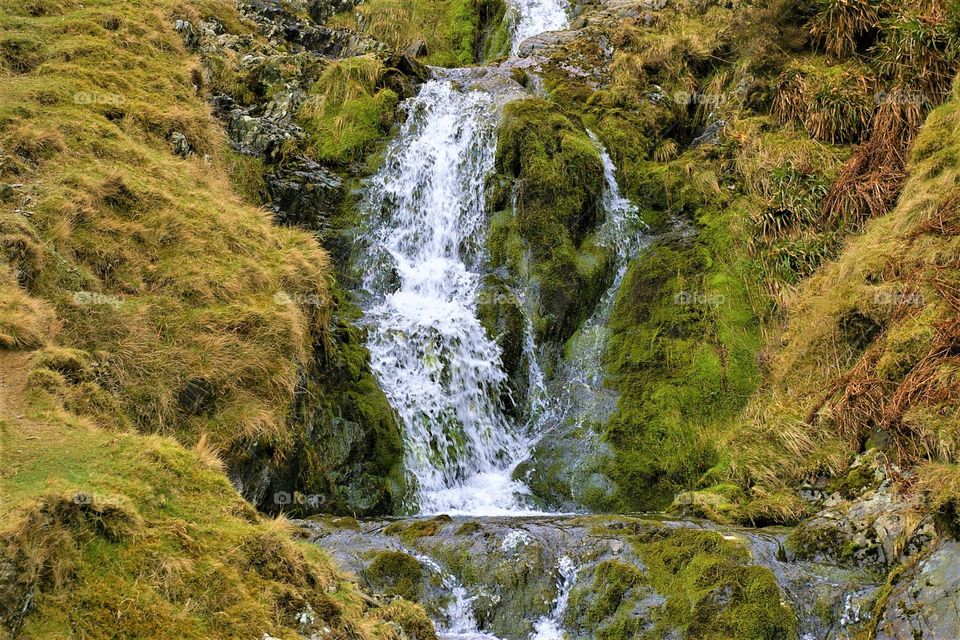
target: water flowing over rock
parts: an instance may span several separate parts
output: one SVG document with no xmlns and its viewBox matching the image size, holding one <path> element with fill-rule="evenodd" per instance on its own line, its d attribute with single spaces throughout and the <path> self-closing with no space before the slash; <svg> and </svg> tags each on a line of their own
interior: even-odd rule
<svg viewBox="0 0 960 640">
<path fill-rule="evenodd" d="M 524 490 L 509 478 L 512 467 L 525 450 L 523 430 L 504 414 L 501 398 L 506 378 L 497 346 L 487 335 L 477 316 L 477 299 L 482 279 L 484 216 L 484 180 L 493 164 L 500 108 L 508 100 L 523 94 L 523 88 L 505 77 L 481 71 L 438 72 L 405 107 L 408 117 L 388 151 L 383 167 L 374 179 L 364 209 L 372 218 L 364 288 L 373 294 L 366 310 L 373 370 L 405 426 L 406 468 L 417 484 L 419 510 L 425 513 L 492 512 L 518 509 L 515 494 Z"/>
<path fill-rule="evenodd" d="M 528 38 L 547 32 L 560 30 L 566 28 L 568 21 L 567 11 L 563 3 L 552 0 L 510 0 L 508 4 L 514 13 L 513 38 L 512 53 L 516 55 L 522 43 Z"/>
<path fill-rule="evenodd" d="M 693 620 L 702 625 L 719 624 L 717 637 L 735 637 L 720 612 L 727 608 L 743 606 L 764 618 L 773 636 L 837 640 L 850 637 L 870 622 L 869 603 L 878 586 L 868 573 L 858 569 L 842 569 L 814 562 L 799 562 L 789 559 L 782 548 L 787 531 L 754 531 L 696 521 L 676 521 L 615 516 L 532 516 L 524 517 L 442 517 L 395 521 L 345 522 L 331 519 L 303 522 L 309 537 L 364 580 L 379 554 L 402 552 L 418 560 L 424 569 L 419 576 L 423 605 L 438 624 L 441 638 L 501 640 L 587 640 L 598 637 L 635 637 L 613 635 L 619 627 L 625 634 L 657 631 L 651 637 L 682 637 L 683 626 Z M 692 597 L 682 581 L 694 578 L 698 595 Z"/>
</svg>

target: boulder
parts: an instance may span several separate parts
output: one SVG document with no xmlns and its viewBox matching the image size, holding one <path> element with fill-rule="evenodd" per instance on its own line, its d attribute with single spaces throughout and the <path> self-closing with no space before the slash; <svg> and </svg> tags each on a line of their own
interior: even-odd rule
<svg viewBox="0 0 960 640">
<path fill-rule="evenodd" d="M 271 208 L 278 223 L 318 231 L 323 229 L 330 217 L 336 214 L 345 196 L 345 190 L 341 178 L 324 167 L 303 156 L 297 156 L 291 161 L 282 165 L 265 178 Z"/>
<path fill-rule="evenodd" d="M 960 638 L 960 541 L 946 540 L 936 544 L 902 575 L 892 589 L 880 614 L 876 629 L 875 640 L 898 640 L 906 638 L 931 639 Z"/>
</svg>

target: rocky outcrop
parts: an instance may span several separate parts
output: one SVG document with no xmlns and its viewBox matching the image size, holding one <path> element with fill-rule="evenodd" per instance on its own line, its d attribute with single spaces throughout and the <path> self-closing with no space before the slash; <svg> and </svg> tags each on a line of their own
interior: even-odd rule
<svg viewBox="0 0 960 640">
<path fill-rule="evenodd" d="M 331 553 L 338 562 L 357 573 L 363 583 L 383 594 L 397 591 L 416 596 L 442 629 L 452 623 L 451 614 L 466 608 L 479 630 L 509 640 L 526 640 L 536 628 L 563 628 L 575 640 L 637 637 L 670 638 L 701 634 L 706 637 L 787 638 L 812 637 L 829 640 L 847 638 L 863 629 L 876 583 L 862 571 L 787 559 L 782 547 L 785 532 L 717 528 L 698 522 L 668 522 L 625 517 L 568 517 L 456 518 L 442 517 L 376 523 L 327 518 L 304 522 L 308 537 Z M 387 567 L 394 567 L 395 576 L 384 575 Z"/>
<path fill-rule="evenodd" d="M 411 96 L 427 75 L 427 69 L 406 55 L 388 53 L 383 45 L 367 37 L 322 25 L 329 16 L 354 6 L 349 2 L 251 0 L 239 3 L 240 11 L 257 25 L 257 34 L 232 34 L 224 25 L 212 20 L 197 24 L 182 20 L 175 25 L 188 47 L 199 53 L 205 69 L 196 86 L 209 92 L 215 114 L 222 120 L 235 150 L 254 159 L 253 168 L 262 172 L 260 194 L 278 224 L 303 228 L 324 237 L 343 214 L 349 176 L 342 166 L 331 167 L 318 162 L 299 119 L 304 106 L 329 88 L 317 85 L 324 78 L 323 71 L 345 56 L 370 56 L 358 59 L 378 70 L 376 86 L 399 96 Z M 230 475 L 249 500 L 266 512 L 380 514 L 396 511 L 405 493 L 400 430 L 395 414 L 372 375 L 363 333 L 356 325 L 359 313 L 347 296 L 333 283 L 333 303 L 326 334 L 315 346 L 315 362 L 301 373 L 290 428 L 295 444 L 290 455 L 278 456 L 273 446 L 258 443 L 229 453 Z M 313 310 L 316 318 L 329 301 L 297 298 L 278 291 L 279 302 Z"/>
<path fill-rule="evenodd" d="M 343 181 L 337 174 L 306 157 L 298 156 L 276 168 L 274 172 L 266 176 L 266 185 L 270 206 L 278 223 L 322 232 L 330 220 L 337 215 L 343 202 L 345 190 Z"/>
<path fill-rule="evenodd" d="M 891 568 L 923 548 L 936 535 L 932 521 L 919 515 L 915 504 L 900 493 L 887 475 L 885 458 L 878 450 L 873 450 L 855 460 L 845 476 L 804 489 L 804 496 L 819 505 L 820 509 L 814 516 L 802 521 L 789 536 L 788 546 L 800 558 L 882 568 Z"/>
<path fill-rule="evenodd" d="M 953 540 L 943 540 L 932 546 L 930 550 L 896 576 L 879 612 L 875 633 L 876 640 L 899 640 L 905 638 L 925 640 L 934 640 L 960 637 L 960 543 Z"/>
</svg>

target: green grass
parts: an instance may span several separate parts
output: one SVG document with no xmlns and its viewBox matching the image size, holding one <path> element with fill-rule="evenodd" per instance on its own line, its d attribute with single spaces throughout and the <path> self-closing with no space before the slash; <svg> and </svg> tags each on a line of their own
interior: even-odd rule
<svg viewBox="0 0 960 640">
<path fill-rule="evenodd" d="M 402 611 L 383 611 L 366 603 L 354 582 L 342 575 L 316 546 L 292 542 L 290 525 L 281 520 L 264 520 L 243 500 L 225 477 L 218 459 L 204 449 L 186 450 L 173 439 L 100 429 L 91 421 L 64 410 L 57 397 L 42 391 L 29 391 L 26 403 L 0 419 L 0 448 L 5 449 L 5 473 L 0 479 L 0 514 L 4 522 L 0 560 L 15 567 L 15 582 L 1 582 L 6 618 L 32 593 L 32 606 L 21 627 L 24 637 L 36 637 L 149 638 L 172 633 L 185 638 L 259 637 L 265 632 L 279 638 L 299 637 L 297 616 L 309 608 L 316 614 L 313 630 L 325 626 L 364 638 L 394 638 L 392 629 L 380 620 L 410 618 L 405 624 L 428 624 L 420 610 L 408 604 Z"/>
<path fill-rule="evenodd" d="M 289 524 L 260 517 L 229 483 L 223 466 L 254 444 L 272 448 L 280 460 L 304 437 L 289 423 L 298 381 L 325 343 L 334 303 L 329 258 L 310 233 L 274 226 L 266 212 L 257 208 L 262 168 L 235 156 L 194 85 L 199 63 L 184 48 L 173 26 L 175 19 L 216 17 L 235 33 L 249 29 L 228 2 L 2 0 L 0 7 L 0 372 L 0 448 L 5 465 L 0 478 L 0 565 L 14 568 L 0 578 L 3 633 L 22 623 L 23 637 L 150 638 L 169 635 L 186 638 L 300 637 L 298 615 L 311 609 L 316 616 L 306 633 L 326 628 L 357 638 L 397 638 L 396 620 L 413 637 L 428 639 L 435 633 L 420 609 L 404 602 L 377 607 L 314 546 L 294 542 Z M 347 405 L 366 416 L 381 411 L 377 394 L 360 384 Z M 361 358 L 355 340 L 329 356 L 351 370 Z M 172 134 L 183 133 L 195 153 L 184 159 L 173 154 Z M 29 593 L 31 605 L 22 622 L 19 611 Z"/>
<path fill-rule="evenodd" d="M 482 61 L 477 56 L 486 48 L 486 54 L 493 56 L 504 53 L 510 44 L 501 36 L 505 3 L 497 0 L 371 0 L 361 4 L 355 9 L 335 17 L 330 24 L 357 29 L 383 42 L 396 51 L 403 51 L 412 44 L 421 41 L 425 43 L 427 52 L 423 59 L 426 64 L 448 67 L 462 66 Z"/>
</svg>

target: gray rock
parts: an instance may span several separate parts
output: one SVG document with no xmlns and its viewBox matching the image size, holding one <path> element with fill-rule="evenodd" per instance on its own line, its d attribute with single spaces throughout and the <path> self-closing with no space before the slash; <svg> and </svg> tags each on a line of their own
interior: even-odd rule
<svg viewBox="0 0 960 640">
<path fill-rule="evenodd" d="M 426 41 L 422 39 L 420 39 L 410 44 L 403 53 L 410 58 L 416 58 L 428 55 L 428 49 Z"/>
<path fill-rule="evenodd" d="M 278 223 L 318 231 L 324 230 L 328 219 L 337 213 L 345 195 L 343 182 L 337 175 L 306 157 L 300 156 L 283 165 L 265 179 L 271 208 Z"/>
<path fill-rule="evenodd" d="M 864 572 L 807 562 L 788 561 L 779 551 L 785 533 L 737 528 L 726 529 L 699 522 L 667 521 L 619 516 L 453 517 L 443 517 L 380 521 L 340 521 L 328 518 L 302 522 L 309 539 L 329 552 L 337 563 L 364 579 L 365 570 L 381 550 L 401 551 L 419 559 L 423 568 L 421 603 L 435 621 L 446 623 L 451 599 L 449 578 L 463 587 L 480 629 L 507 640 L 528 640 L 535 622 L 550 614 L 566 576 L 560 575 L 561 558 L 569 558 L 576 570 L 569 592 L 568 606 L 560 621 L 571 640 L 598 638 L 598 631 L 617 638 L 616 619 L 636 621 L 640 634 L 657 629 L 658 638 L 684 638 L 683 629 L 673 628 L 664 616 L 666 598 L 649 585 L 646 566 L 633 545 L 639 540 L 667 540 L 675 530 L 715 529 L 732 543 L 742 544 L 747 552 L 742 563 L 767 568 L 781 587 L 782 606 L 792 606 L 800 618 L 799 637 L 839 640 L 859 631 L 876 586 Z M 732 594 L 721 586 L 711 591 L 705 610 L 720 610 Z M 611 600 L 605 581 L 611 569 L 620 576 L 615 598 Z M 631 572 L 637 577 L 629 585 Z M 818 617 L 826 610 L 827 619 Z"/>
<path fill-rule="evenodd" d="M 170 135 L 170 141 L 175 154 L 181 157 L 188 157 L 192 152 L 192 148 L 183 132 L 175 131 Z"/>
<path fill-rule="evenodd" d="M 938 543 L 909 570 L 902 576 L 889 595 L 886 606 L 877 624 L 875 640 L 900 640 L 908 638 L 930 640 L 952 639 L 960 638 L 960 543 L 950 540 Z"/>
<path fill-rule="evenodd" d="M 706 145 L 718 145 L 721 141 L 721 135 L 726 123 L 724 120 L 717 120 L 706 127 L 701 134 L 694 139 L 690 144 L 691 149 Z"/>
</svg>

